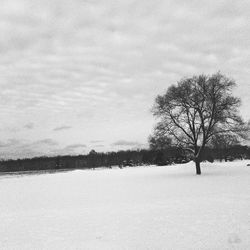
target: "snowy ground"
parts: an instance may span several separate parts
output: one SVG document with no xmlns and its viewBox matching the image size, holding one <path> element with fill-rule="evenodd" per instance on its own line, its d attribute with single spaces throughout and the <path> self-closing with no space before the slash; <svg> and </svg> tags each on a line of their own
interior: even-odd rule
<svg viewBox="0 0 250 250">
<path fill-rule="evenodd" d="M 250 167 L 246 166 L 250 161 L 237 161 L 239 162 L 226 163 L 202 164 L 203 175 L 196 177 L 194 163 L 164 167 L 145 167 L 118 169 L 88 170 L 52 174 L 21 176 L 0 176 L 0 249 L 118 249 L 193 249 L 197 250 L 204 249 L 250 249 Z"/>
</svg>

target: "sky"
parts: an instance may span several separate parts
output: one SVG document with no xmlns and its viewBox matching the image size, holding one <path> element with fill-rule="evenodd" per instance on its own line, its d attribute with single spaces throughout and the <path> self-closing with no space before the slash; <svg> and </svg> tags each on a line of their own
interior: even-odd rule
<svg viewBox="0 0 250 250">
<path fill-rule="evenodd" d="M 195 0 L 104 0 L 0 0 L 0 88 L 0 158 L 21 158 L 47 155 L 86 154 L 92 149 L 101 152 L 141 148 L 147 147 L 148 136 L 152 133 L 155 122 L 151 112 L 155 97 L 165 92 L 168 87 L 184 77 L 190 77 L 196 74 L 211 74 L 219 71 L 237 82 L 237 86 L 233 93 L 242 99 L 241 114 L 246 120 L 250 119 L 249 107 L 250 101 L 250 16 L 250 1 L 214 0 L 207 1 Z"/>
</svg>

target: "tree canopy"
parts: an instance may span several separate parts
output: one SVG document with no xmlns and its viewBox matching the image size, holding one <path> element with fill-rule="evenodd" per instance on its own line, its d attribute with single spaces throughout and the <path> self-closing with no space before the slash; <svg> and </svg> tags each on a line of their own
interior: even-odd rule
<svg viewBox="0 0 250 250">
<path fill-rule="evenodd" d="M 217 73 L 210 76 L 204 75 L 194 76 L 190 78 L 185 78 L 181 80 L 175 85 L 170 86 L 165 94 L 157 96 L 153 109 L 153 115 L 158 118 L 158 122 L 155 128 L 154 138 L 170 138 L 171 142 L 177 145 L 185 148 L 191 152 L 196 165 L 196 173 L 200 175 L 200 163 L 202 154 L 205 147 L 214 138 L 224 134 L 230 135 L 236 138 L 244 137 L 245 133 L 248 128 L 239 114 L 239 109 L 241 102 L 239 98 L 233 96 L 232 91 L 236 84 L 234 80 L 228 78 L 220 73 Z"/>
</svg>

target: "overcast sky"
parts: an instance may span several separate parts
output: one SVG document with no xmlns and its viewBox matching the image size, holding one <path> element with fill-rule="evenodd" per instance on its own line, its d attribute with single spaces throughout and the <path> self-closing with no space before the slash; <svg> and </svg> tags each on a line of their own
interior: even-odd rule
<svg viewBox="0 0 250 250">
<path fill-rule="evenodd" d="M 234 79 L 238 85 L 234 93 L 242 98 L 241 113 L 245 119 L 250 119 L 249 107 L 250 103 L 250 1 L 212 0 L 208 1 L 194 0 L 144 0 L 28 0 L 0 0 L 0 82 L 1 86 L 0 97 L 0 158 L 8 158 L 29 157 L 42 155 L 88 153 L 91 148 L 100 151 L 145 147 L 149 135 L 152 131 L 154 121 L 150 110 L 157 94 L 161 94 L 172 84 L 184 77 L 202 73 L 209 74 L 219 71 Z"/>
</svg>

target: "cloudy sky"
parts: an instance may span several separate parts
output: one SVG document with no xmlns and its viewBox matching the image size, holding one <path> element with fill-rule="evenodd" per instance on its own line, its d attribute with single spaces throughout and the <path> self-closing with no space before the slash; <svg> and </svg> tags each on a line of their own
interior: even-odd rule
<svg viewBox="0 0 250 250">
<path fill-rule="evenodd" d="M 234 79 L 239 84 L 234 93 L 242 98 L 241 113 L 245 119 L 250 119 L 249 107 L 250 101 L 250 1 L 214 0 L 207 1 L 195 0 L 104 0 L 0 0 L 0 86 L 0 158 L 13 158 L 43 155 L 86 153 L 91 149 L 102 151 L 144 147 L 155 122 L 150 112 L 155 96 L 164 92 L 169 86 L 183 77 L 203 73 L 209 74 L 219 71 Z"/>
</svg>

